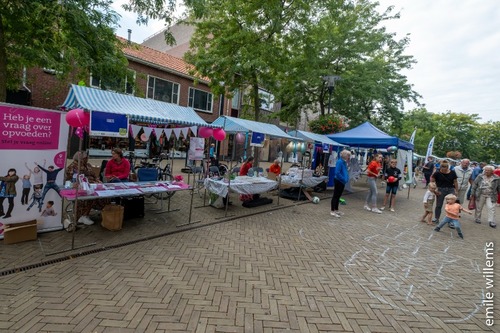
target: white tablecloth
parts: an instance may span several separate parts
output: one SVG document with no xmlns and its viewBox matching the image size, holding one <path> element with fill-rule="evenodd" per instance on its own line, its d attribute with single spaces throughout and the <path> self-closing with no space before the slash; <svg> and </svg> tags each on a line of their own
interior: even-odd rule
<svg viewBox="0 0 500 333">
<path fill-rule="evenodd" d="M 255 177 L 239 176 L 229 182 L 226 180 L 217 180 L 210 178 L 205 178 L 204 184 L 207 190 L 220 196 L 225 197 L 228 193 L 229 189 L 234 192 L 241 194 L 255 194 L 264 193 L 269 191 L 277 187 L 278 183 L 275 181 L 268 179 L 264 177 Z"/>
<path fill-rule="evenodd" d="M 308 177 L 301 180 L 295 179 L 294 178 L 289 176 L 285 175 L 281 176 L 281 185 L 291 187 L 314 187 L 326 180 L 328 180 L 328 176 L 312 177 Z"/>
</svg>

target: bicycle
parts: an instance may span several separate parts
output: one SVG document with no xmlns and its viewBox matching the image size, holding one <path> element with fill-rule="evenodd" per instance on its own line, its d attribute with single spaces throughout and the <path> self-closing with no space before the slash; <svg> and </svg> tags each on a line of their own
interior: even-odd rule
<svg viewBox="0 0 500 333">
<path fill-rule="evenodd" d="M 173 181 L 173 177 L 170 163 L 167 162 L 163 168 L 161 165 L 163 161 L 168 161 L 168 156 L 162 152 L 159 156 L 152 159 L 150 163 L 147 159 L 141 159 L 140 164 L 134 167 L 135 172 L 137 173 L 137 169 L 142 168 L 156 168 L 158 172 L 158 181 L 166 181 L 171 182 Z M 155 198 L 163 200 L 170 199 L 175 193 L 175 191 L 169 191 L 162 195 L 158 194 L 152 194 Z"/>
</svg>

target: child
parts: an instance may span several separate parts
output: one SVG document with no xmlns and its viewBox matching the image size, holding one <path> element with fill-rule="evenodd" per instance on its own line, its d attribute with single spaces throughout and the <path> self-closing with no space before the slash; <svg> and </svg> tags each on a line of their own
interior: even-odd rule
<svg viewBox="0 0 500 333">
<path fill-rule="evenodd" d="M 47 204 L 46 208 L 44 210 L 41 215 L 42 216 L 46 217 L 47 216 L 56 216 L 57 214 L 54 209 L 53 207 L 54 203 L 54 201 L 48 201 Z"/>
<path fill-rule="evenodd" d="M 421 219 L 421 222 L 427 222 L 428 225 L 432 225 L 433 207 L 437 194 L 437 187 L 435 182 L 430 182 L 428 186 L 428 189 L 425 194 L 423 199 L 424 207 L 425 212 Z"/>
<path fill-rule="evenodd" d="M 389 167 L 385 169 L 384 174 L 384 178 L 387 183 L 386 188 L 386 192 L 383 205 L 379 210 L 384 210 L 388 200 L 388 199 L 391 194 L 391 199 L 389 203 L 391 208 L 390 209 L 391 212 L 394 212 L 396 194 L 399 187 L 399 181 L 402 177 L 402 174 L 399 168 L 397 168 L 397 159 L 392 159 L 389 164 Z"/>
<path fill-rule="evenodd" d="M 29 199 L 29 195 L 31 188 L 32 185 L 30 180 L 31 176 L 31 172 L 30 170 L 29 174 L 25 174 L 22 179 L 22 190 L 21 201 L 22 205 L 28 204 Z"/>
<path fill-rule="evenodd" d="M 446 223 L 450 223 L 450 227 L 452 224 L 457 231 L 460 238 L 464 238 L 462 233 L 461 226 L 459 220 L 460 216 L 460 212 L 463 211 L 469 214 L 472 214 L 472 212 L 464 208 L 458 203 L 456 202 L 457 198 L 454 194 L 449 194 L 445 196 L 445 203 L 446 201 L 445 208 L 446 215 L 445 217 L 434 230 L 439 231 Z"/>
<path fill-rule="evenodd" d="M 42 189 L 37 187 L 34 189 L 34 193 L 32 195 L 32 201 L 27 210 L 28 212 L 36 203 L 38 206 L 39 212 L 41 212 L 42 204 L 43 204 L 42 199 Z"/>
</svg>

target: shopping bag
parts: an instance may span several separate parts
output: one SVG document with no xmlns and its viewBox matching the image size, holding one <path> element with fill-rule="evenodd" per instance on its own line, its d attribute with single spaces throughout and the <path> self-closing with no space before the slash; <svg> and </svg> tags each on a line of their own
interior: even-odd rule
<svg viewBox="0 0 500 333">
<path fill-rule="evenodd" d="M 470 199 L 468 206 L 469 211 L 470 210 L 474 210 L 476 209 L 476 205 L 475 196 L 471 196 Z"/>
</svg>

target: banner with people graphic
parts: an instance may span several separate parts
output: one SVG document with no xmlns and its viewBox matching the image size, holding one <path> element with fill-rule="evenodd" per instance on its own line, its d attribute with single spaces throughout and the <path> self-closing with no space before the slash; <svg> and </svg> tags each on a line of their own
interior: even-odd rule
<svg viewBox="0 0 500 333">
<path fill-rule="evenodd" d="M 0 103 L 0 238 L 3 238 L 3 225 L 36 220 L 38 231 L 62 230 L 63 201 L 59 194 L 60 188 L 64 182 L 64 173 L 66 161 L 66 153 L 69 128 L 64 118 L 65 113 L 57 111 L 10 104 Z"/>
</svg>

